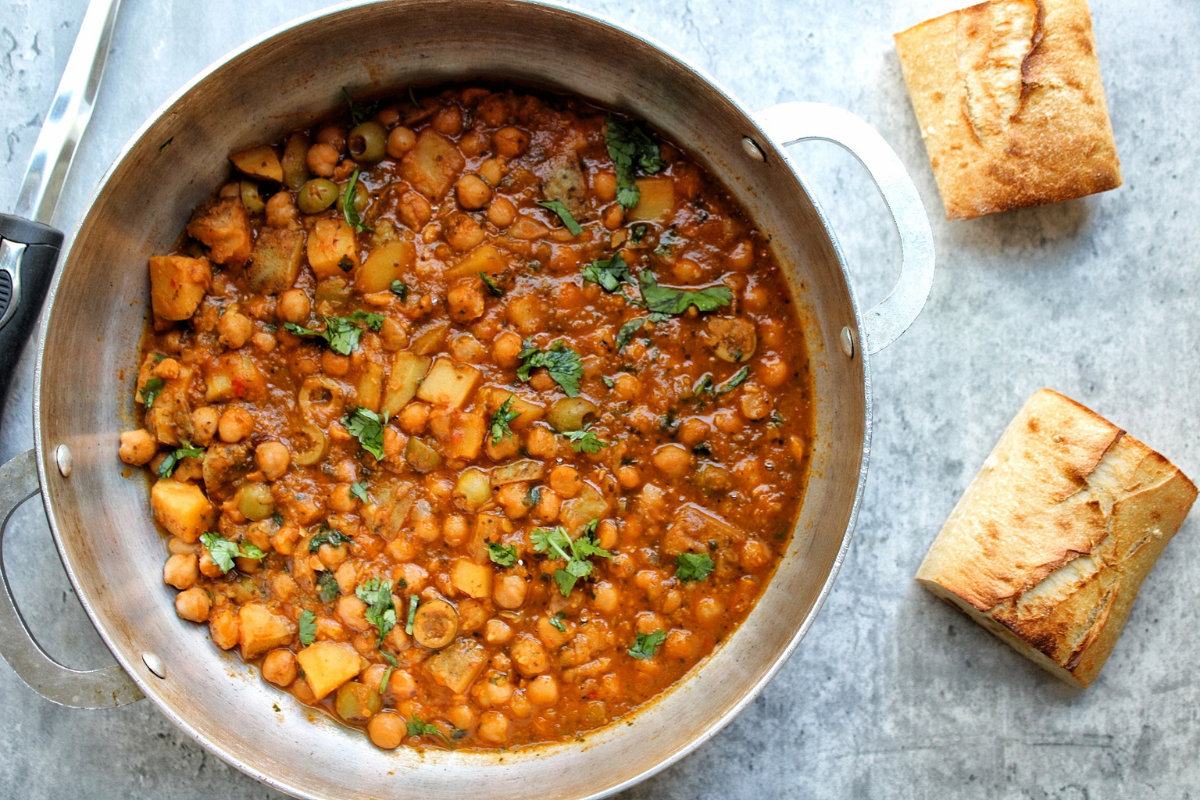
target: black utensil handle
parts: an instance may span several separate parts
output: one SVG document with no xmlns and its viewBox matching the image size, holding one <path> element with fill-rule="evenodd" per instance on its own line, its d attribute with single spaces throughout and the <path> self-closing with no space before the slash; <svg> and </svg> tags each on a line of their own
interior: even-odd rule
<svg viewBox="0 0 1200 800">
<path fill-rule="evenodd" d="M 54 228 L 19 217 L 0 213 L 0 412 L 2 412 L 24 345 L 34 328 L 54 272 L 64 235 Z"/>
</svg>

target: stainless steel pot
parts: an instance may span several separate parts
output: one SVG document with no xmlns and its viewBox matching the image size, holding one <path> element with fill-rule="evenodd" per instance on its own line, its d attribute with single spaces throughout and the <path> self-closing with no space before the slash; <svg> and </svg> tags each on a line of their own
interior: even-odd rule
<svg viewBox="0 0 1200 800">
<path fill-rule="evenodd" d="M 0 597 L 0 652 L 29 685 L 55 703 L 92 708 L 132 702 L 144 693 L 173 721 L 223 760 L 279 790 L 305 798 L 525 798 L 531 786 L 548 798 L 598 797 L 621 790 L 678 760 L 709 738 L 754 698 L 795 649 L 827 595 L 852 533 L 866 475 L 871 429 L 870 355 L 894 341 L 918 315 L 932 285 L 933 259 L 930 228 L 917 193 L 898 158 L 867 124 L 845 111 L 809 103 L 787 103 L 751 115 L 715 83 L 662 46 L 597 17 L 546 3 L 513 0 L 395 0 L 338 8 L 274 31 L 229 56 L 183 89 L 144 125 L 115 162 L 78 227 L 53 286 L 38 351 L 35 399 L 35 448 L 0 468 L 0 523 L 39 489 L 62 560 L 82 604 L 120 665 L 85 673 L 63 668 L 41 651 L 18 614 L 6 582 Z M 226 154 L 277 136 L 340 102 L 342 86 L 360 90 L 475 77 L 508 80 L 581 94 L 648 120 L 670 138 L 691 149 L 746 207 L 773 242 L 800 308 L 815 373 L 817 433 L 812 478 L 791 546 L 752 614 L 733 636 L 677 687 L 630 719 L 591 734 L 579 743 L 495 755 L 461 752 L 381 751 L 265 684 L 252 669 L 212 646 L 204 627 L 180 623 L 160 576 L 164 549 L 149 514 L 145 482 L 127 476 L 116 456 L 119 432 L 133 421 L 131 382 L 148 293 L 147 257 L 170 247 L 193 207 L 226 177 Z M 903 262 L 899 282 L 887 299 L 861 314 L 834 235 L 782 148 L 807 138 L 834 141 L 854 153 L 874 175 L 900 230 Z"/>
</svg>

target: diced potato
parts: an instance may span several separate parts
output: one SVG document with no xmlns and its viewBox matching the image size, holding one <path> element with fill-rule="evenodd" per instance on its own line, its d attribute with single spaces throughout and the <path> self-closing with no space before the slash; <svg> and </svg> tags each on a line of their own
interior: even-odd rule
<svg viewBox="0 0 1200 800">
<path fill-rule="evenodd" d="M 487 405 L 489 412 L 493 413 L 511 397 L 513 402 L 509 409 L 519 415 L 508 424 L 514 430 L 523 430 L 542 418 L 545 414 L 545 410 L 542 406 L 525 399 L 509 390 L 500 388 L 492 388 Z"/>
<path fill-rule="evenodd" d="M 418 387 L 428 371 L 432 359 L 406 351 L 400 351 L 395 354 L 384 394 L 381 415 L 385 421 L 393 416 L 417 394 Z"/>
<path fill-rule="evenodd" d="M 265 228 L 260 232 L 252 253 L 251 261 L 246 273 L 250 289 L 256 293 L 275 294 L 291 288 L 299 275 L 305 248 L 305 232 L 300 230 Z"/>
<path fill-rule="evenodd" d="M 357 405 L 367 408 L 378 413 L 381 400 L 383 377 L 383 366 L 373 362 L 368 362 L 363 368 L 357 383 L 356 392 L 356 401 Z"/>
<path fill-rule="evenodd" d="M 179 446 L 184 438 L 192 438 L 191 406 L 188 396 L 194 370 L 190 367 L 181 367 L 179 377 L 167 381 L 145 416 L 146 427 L 162 443 L 173 446 Z"/>
<path fill-rule="evenodd" d="M 362 659 L 350 643 L 327 641 L 319 641 L 298 652 L 296 657 L 308 684 L 316 699 L 321 699 L 357 675 L 361 669 Z"/>
<path fill-rule="evenodd" d="M 177 255 L 152 256 L 149 261 L 152 307 L 155 315 L 165 320 L 178 321 L 188 319 L 194 314 L 211 284 L 212 277 L 211 266 L 206 258 L 195 259 Z"/>
<path fill-rule="evenodd" d="M 490 477 L 491 486 L 500 486 L 512 483 L 539 481 L 543 476 L 545 469 L 543 462 L 529 459 L 525 459 L 501 466 L 492 470 Z"/>
<path fill-rule="evenodd" d="M 671 177 L 664 177 L 641 178 L 636 180 L 640 195 L 639 202 L 626 213 L 626 220 L 631 222 L 640 221 L 665 222 L 672 216 L 675 206 L 674 185 Z"/>
<path fill-rule="evenodd" d="M 216 402 L 234 399 L 246 399 L 255 400 L 262 399 L 266 392 L 266 379 L 251 358 L 243 353 L 238 352 L 225 354 L 214 361 L 206 362 L 204 369 L 206 388 L 205 399 L 210 402 Z"/>
<path fill-rule="evenodd" d="M 251 177 L 277 182 L 282 182 L 283 178 L 282 166 L 277 155 L 271 146 L 264 145 L 231 155 L 230 160 L 238 170 Z"/>
<path fill-rule="evenodd" d="M 307 246 L 307 256 L 310 265 L 318 279 L 345 276 L 358 266 L 357 242 L 354 230 L 343 219 L 326 217 L 317 221 L 308 239 Z"/>
<path fill-rule="evenodd" d="M 170 533 L 188 543 L 195 543 L 203 533 L 214 525 L 216 516 L 214 507 L 198 486 L 169 479 L 162 479 L 155 483 L 151 491 L 151 504 L 155 519 Z"/>
<path fill-rule="evenodd" d="M 511 533 L 514 529 L 512 524 L 505 516 L 494 513 L 483 513 L 477 515 L 475 519 L 475 527 L 470 548 L 470 554 L 473 561 L 478 564 L 489 564 L 487 542 L 500 542 L 505 534 Z"/>
<path fill-rule="evenodd" d="M 442 455 L 447 458 L 471 461 L 478 457 L 483 445 L 487 427 L 487 422 L 480 414 L 466 413 L 457 410 L 437 409 L 430 415 L 429 426 L 431 431 L 441 447 Z"/>
<path fill-rule="evenodd" d="M 467 276 L 474 276 L 481 272 L 488 274 L 502 273 L 508 266 L 507 260 L 498 249 L 489 244 L 484 244 L 469 253 L 456 265 L 446 271 L 447 278 L 453 278 Z"/>
<path fill-rule="evenodd" d="M 563 503 L 561 508 L 560 519 L 573 538 L 583 526 L 595 519 L 602 518 L 609 510 L 609 504 L 595 488 L 585 482 L 578 496 Z"/>
<path fill-rule="evenodd" d="M 427 129 L 418 136 L 415 147 L 403 156 L 400 165 L 400 173 L 417 191 L 432 199 L 439 199 L 444 196 L 453 181 L 463 169 L 466 163 L 463 156 L 452 142 L 431 129 Z"/>
<path fill-rule="evenodd" d="M 465 694 L 482 670 L 487 660 L 487 656 L 483 645 L 473 639 L 464 637 L 456 640 L 449 646 L 429 657 L 424 663 L 424 668 L 433 680 L 456 694 Z"/>
<path fill-rule="evenodd" d="M 435 362 L 417 391 L 417 398 L 433 404 L 456 408 L 461 407 L 474 389 L 481 376 L 480 370 L 468 365 L 456 365 L 449 358 L 441 357 Z"/>
<path fill-rule="evenodd" d="M 239 638 L 243 659 L 253 660 L 273 649 L 290 643 L 295 634 L 295 626 L 289 618 L 274 613 L 263 603 L 247 603 L 241 607 L 238 613 L 239 619 Z"/>
<path fill-rule="evenodd" d="M 493 572 L 490 566 L 477 564 L 465 559 L 460 559 L 455 561 L 451 571 L 451 584 L 457 589 L 470 597 L 477 599 L 483 599 L 491 596 Z"/>
<path fill-rule="evenodd" d="M 244 208 L 238 200 L 226 199 L 215 203 L 197 212 L 187 226 L 187 233 L 210 248 L 209 257 L 213 262 L 220 264 L 242 265 L 251 257 L 252 241 L 249 220 Z"/>
<path fill-rule="evenodd" d="M 393 281 L 402 279 L 405 272 L 414 266 L 416 258 L 416 249 L 411 241 L 391 241 L 372 250 L 357 275 L 355 285 L 358 292 L 365 294 L 388 291 Z"/>
</svg>

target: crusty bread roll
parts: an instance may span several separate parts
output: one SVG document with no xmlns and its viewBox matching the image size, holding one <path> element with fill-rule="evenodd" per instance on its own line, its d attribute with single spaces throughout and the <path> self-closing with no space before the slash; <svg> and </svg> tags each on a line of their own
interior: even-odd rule
<svg viewBox="0 0 1200 800">
<path fill-rule="evenodd" d="M 1034 394 L 1013 420 L 950 515 L 917 573 L 917 580 L 935 594 L 955 604 L 990 631 L 1054 675 L 1082 689 L 1094 680 L 1116 643 L 1142 582 L 1185 518 L 1198 492 L 1192 482 L 1166 459 L 1092 411 L 1054 391 L 1044 389 Z"/>
<path fill-rule="evenodd" d="M 1087 0 L 992 0 L 927 21 L 894 36 L 904 76 L 949 219 L 966 219 L 1007 210 L 1062 201 L 1116 188 L 1122 181 L 1103 88 Z"/>
</svg>

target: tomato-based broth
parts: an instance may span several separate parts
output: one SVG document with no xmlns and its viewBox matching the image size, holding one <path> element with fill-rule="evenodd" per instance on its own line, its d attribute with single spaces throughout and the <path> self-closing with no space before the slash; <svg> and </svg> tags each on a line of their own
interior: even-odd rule
<svg viewBox="0 0 1200 800">
<path fill-rule="evenodd" d="M 768 243 L 733 199 L 695 160 L 645 127 L 579 99 L 503 89 L 453 87 L 345 109 L 329 121 L 232 156 L 233 177 L 193 214 L 174 253 L 150 258 L 152 325 L 144 338 L 135 394 L 144 427 L 121 434 L 120 458 L 150 470 L 152 515 L 168 535 L 165 574 L 181 619 L 207 624 L 214 644 L 258 665 L 265 680 L 367 733 L 375 744 L 495 749 L 566 740 L 620 718 L 677 682 L 745 619 L 786 548 L 802 501 L 813 434 L 811 380 L 801 322 Z"/>
</svg>

